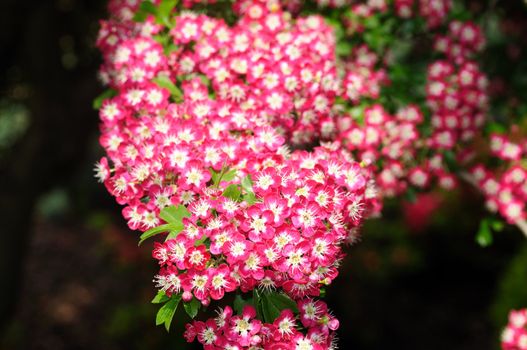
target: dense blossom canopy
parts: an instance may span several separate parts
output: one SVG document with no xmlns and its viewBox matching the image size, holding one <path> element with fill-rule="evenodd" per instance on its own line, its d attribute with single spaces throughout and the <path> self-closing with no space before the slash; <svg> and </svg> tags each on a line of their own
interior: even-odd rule
<svg viewBox="0 0 527 350">
<path fill-rule="evenodd" d="M 258 303 L 246 305 L 238 316 L 227 306 L 216 319 L 188 324 L 185 336 L 190 342 L 196 338 L 207 349 L 237 349 L 255 347 L 274 349 L 329 349 L 334 347 L 334 331 L 339 325 L 322 301 L 312 300 L 337 276 L 345 242 L 355 243 L 362 221 L 380 214 L 382 198 L 429 189 L 434 184 L 449 190 L 455 187 L 460 177 L 479 187 L 487 199 L 487 207 L 514 224 L 525 218 L 526 184 L 527 171 L 520 161 L 527 153 L 526 145 L 498 134 L 491 136 L 491 153 L 506 164 L 496 172 L 482 163 L 475 164 L 471 143 L 482 136 L 488 110 L 487 80 L 475 59 L 486 42 L 476 23 L 447 20 L 452 1 L 372 0 L 360 4 L 350 1 L 317 1 L 318 7 L 349 7 L 350 12 L 337 27 L 319 14 L 304 15 L 302 1 L 238 0 L 231 3 L 234 20 L 192 11 L 194 6 L 215 5 L 215 1 L 183 1 L 181 12 L 171 8 L 163 16 L 159 12 L 165 1 L 148 2 L 112 0 L 109 5 L 111 19 L 102 22 L 97 43 L 105 59 L 99 77 L 112 90 L 100 107 L 101 144 L 108 155 L 97 164 L 97 176 L 117 200 L 131 229 L 145 232 L 145 236 L 168 232 L 165 242 L 156 242 L 153 253 L 161 268 L 154 280 L 163 297 L 206 305 L 228 293 L 274 293 L 297 304 L 298 311 L 283 307 L 275 320 L 262 320 Z M 424 20 L 426 30 L 435 30 L 431 45 L 435 53 L 423 76 L 423 100 L 392 104 L 382 92 L 391 85 L 392 52 L 383 54 L 363 42 L 348 48 L 341 45 L 347 36 L 362 36 L 368 29 L 368 20 L 390 11 L 402 22 L 417 16 Z"/>
</svg>

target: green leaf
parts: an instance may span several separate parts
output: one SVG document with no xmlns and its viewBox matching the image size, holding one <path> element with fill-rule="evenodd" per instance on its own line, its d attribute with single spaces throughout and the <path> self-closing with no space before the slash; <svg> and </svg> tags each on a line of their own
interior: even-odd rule
<svg viewBox="0 0 527 350">
<path fill-rule="evenodd" d="M 149 15 L 151 14 L 155 16 L 157 14 L 157 10 L 156 6 L 152 2 L 147 0 L 148 1 L 144 1 L 140 4 L 139 9 L 134 16 L 133 19 L 136 22 L 144 22 L 148 16 Z"/>
<path fill-rule="evenodd" d="M 488 219 L 484 219 L 480 222 L 480 226 L 478 232 L 476 236 L 476 241 L 480 246 L 485 247 L 491 245 L 493 241 L 493 237 L 492 232 L 490 228 L 489 221 Z"/>
<path fill-rule="evenodd" d="M 458 161 L 457 161 L 455 153 L 453 151 L 447 150 L 448 151 L 444 151 L 443 156 L 444 154 L 444 160 L 449 169 L 455 171 L 459 169 Z"/>
<path fill-rule="evenodd" d="M 417 199 L 417 193 L 415 189 L 411 187 L 408 187 L 405 193 L 405 198 L 408 202 L 413 203 L 415 203 Z"/>
<path fill-rule="evenodd" d="M 223 172 L 223 168 L 220 172 L 216 172 L 214 169 L 210 168 L 209 170 L 211 174 L 211 179 L 213 183 L 214 186 L 216 186 L 218 185 Z"/>
<path fill-rule="evenodd" d="M 173 239 L 175 239 L 181 231 L 183 231 L 185 227 L 182 223 L 178 223 L 174 224 L 170 224 L 174 226 L 174 228 L 170 231 L 165 240 L 166 241 Z"/>
<path fill-rule="evenodd" d="M 334 19 L 330 18 L 326 18 L 326 23 L 330 25 L 333 28 L 335 37 L 337 40 L 338 41 L 344 37 L 345 33 L 343 26 L 341 21 Z"/>
<path fill-rule="evenodd" d="M 495 122 L 490 122 L 486 124 L 485 131 L 490 134 L 491 133 L 503 134 L 507 132 L 507 128 L 503 125 L 499 123 Z"/>
<path fill-rule="evenodd" d="M 189 212 L 185 206 L 180 204 L 181 205 L 175 206 L 170 206 L 166 207 L 161 211 L 159 216 L 165 221 L 172 224 L 182 223 L 182 219 L 186 217 L 191 217 L 191 213 Z"/>
<path fill-rule="evenodd" d="M 251 178 L 250 175 L 248 175 L 243 178 L 242 177 L 241 185 L 243 189 L 247 192 L 252 193 L 253 191 L 253 183 Z"/>
<path fill-rule="evenodd" d="M 261 295 L 262 311 L 264 319 L 264 322 L 271 323 L 278 317 L 283 310 L 289 309 L 298 314 L 298 309 L 296 303 L 286 295 L 284 293 L 274 292 L 269 293 L 264 293 Z"/>
<path fill-rule="evenodd" d="M 162 0 L 158 7 L 156 19 L 158 23 L 166 26 L 170 28 L 174 27 L 173 26 L 173 22 L 171 21 L 172 17 L 172 11 L 176 6 L 178 2 L 178 0 Z"/>
<path fill-rule="evenodd" d="M 243 195 L 243 199 L 247 204 L 252 205 L 256 203 L 257 201 L 257 199 L 254 193 L 252 192 Z"/>
<path fill-rule="evenodd" d="M 247 305 L 251 305 L 252 304 L 250 300 L 244 300 L 240 294 L 237 294 L 235 297 L 233 305 L 233 308 L 236 313 L 236 314 L 240 314 L 243 312 L 243 308 Z"/>
<path fill-rule="evenodd" d="M 230 181 L 234 180 L 235 176 L 236 178 L 237 171 L 235 168 L 224 173 L 222 177 L 221 176 L 221 181 L 229 182 Z"/>
<path fill-rule="evenodd" d="M 210 169 L 211 177 L 214 186 L 219 186 L 220 182 L 227 181 L 225 182 L 231 181 L 235 178 L 237 171 L 236 169 L 232 169 L 230 170 L 227 168 L 222 168 L 221 172 L 217 172 L 212 168 Z"/>
<path fill-rule="evenodd" d="M 164 52 L 166 56 L 168 56 L 172 53 L 178 50 L 179 47 L 175 44 L 172 42 L 169 43 L 165 45 L 164 46 Z"/>
<path fill-rule="evenodd" d="M 271 302 L 270 302 L 268 298 L 264 296 L 263 298 L 262 296 L 262 310 L 264 321 L 264 322 L 268 323 L 272 323 L 280 314 L 281 310 L 275 305 Z"/>
<path fill-rule="evenodd" d="M 491 219 L 491 224 L 492 230 L 493 230 L 497 232 L 501 232 L 505 227 L 505 223 L 502 221 L 497 219 L 493 219 L 492 221 Z"/>
<path fill-rule="evenodd" d="M 230 184 L 225 190 L 224 189 L 223 196 L 231 199 L 235 201 L 238 201 L 241 195 L 241 192 L 239 188 L 239 185 L 234 184 Z"/>
<path fill-rule="evenodd" d="M 164 324 L 167 331 L 169 331 L 172 320 L 176 310 L 182 297 L 180 293 L 177 295 L 173 295 L 170 300 L 163 305 L 159 310 L 156 316 L 156 325 Z"/>
<path fill-rule="evenodd" d="M 352 46 L 349 42 L 345 41 L 340 41 L 336 46 L 336 54 L 340 56 L 347 56 L 351 53 L 352 49 Z"/>
<path fill-rule="evenodd" d="M 290 297 L 283 293 L 275 292 L 273 292 L 267 295 L 267 299 L 280 310 L 290 309 L 291 310 L 295 313 L 299 312 L 296 302 L 293 301 Z"/>
<path fill-rule="evenodd" d="M 170 224 L 164 224 L 166 225 L 161 225 L 157 227 L 152 228 L 145 232 L 140 236 L 140 240 L 138 244 L 139 245 L 141 245 L 145 240 L 163 232 L 167 232 L 173 229 L 173 226 Z"/>
<path fill-rule="evenodd" d="M 167 75 L 161 74 L 156 77 L 152 80 L 156 85 L 169 91 L 174 98 L 176 102 L 181 102 L 183 99 L 183 95 L 181 91 Z"/>
<path fill-rule="evenodd" d="M 193 319 L 194 319 L 198 313 L 201 307 L 201 302 L 195 298 L 194 298 L 189 302 L 187 302 L 183 304 L 186 312 L 192 320 Z"/>
<path fill-rule="evenodd" d="M 151 303 L 155 304 L 164 303 L 170 299 L 165 293 L 164 291 L 158 291 L 157 295 L 152 299 Z"/>
<path fill-rule="evenodd" d="M 105 100 L 113 97 L 117 95 L 117 91 L 116 91 L 112 89 L 108 89 L 95 98 L 92 105 L 95 110 L 97 110 L 101 108 L 104 101 Z"/>
<path fill-rule="evenodd" d="M 260 296 L 260 292 L 257 290 L 259 289 L 253 289 L 253 301 L 255 309 L 256 309 L 257 317 L 260 320 L 264 320 L 263 311 L 262 299 Z"/>
</svg>

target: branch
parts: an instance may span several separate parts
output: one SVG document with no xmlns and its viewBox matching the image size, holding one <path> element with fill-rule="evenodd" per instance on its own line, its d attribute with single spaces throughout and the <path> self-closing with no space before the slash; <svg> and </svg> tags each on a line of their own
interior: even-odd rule
<svg viewBox="0 0 527 350">
<path fill-rule="evenodd" d="M 473 176 L 469 173 L 465 172 L 460 172 L 459 175 L 461 179 L 465 180 L 465 181 L 473 186 L 481 192 L 477 182 Z M 525 219 L 521 219 L 517 221 L 514 224 L 523 234 L 527 239 L 527 222 Z"/>
</svg>

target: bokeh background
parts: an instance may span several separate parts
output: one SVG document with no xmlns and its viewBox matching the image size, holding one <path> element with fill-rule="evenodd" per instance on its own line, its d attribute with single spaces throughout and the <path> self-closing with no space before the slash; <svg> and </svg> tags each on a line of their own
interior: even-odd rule
<svg viewBox="0 0 527 350">
<path fill-rule="evenodd" d="M 178 311 L 170 334 L 154 324 L 156 306 L 149 303 L 155 292 L 151 279 L 157 269 L 150 255 L 152 242 L 137 247 L 138 233 L 129 231 L 120 214 L 120 208 L 92 176 L 93 163 L 103 154 L 98 143 L 98 116 L 91 102 L 102 91 L 96 72 L 101 59 L 93 44 L 98 28 L 98 20 L 106 16 L 105 0 L 1 0 L 0 8 L 0 349 L 193 349 L 184 343 L 181 335 L 187 316 Z M 469 188 L 461 188 L 453 193 L 435 193 L 418 196 L 417 201 L 388 201 L 382 219 L 367 222 L 361 243 L 350 249 L 337 282 L 327 291 L 328 302 L 341 322 L 339 336 L 341 349 L 438 349 L 489 350 L 498 348 L 500 331 L 510 308 L 527 306 L 527 240 L 512 226 L 495 235 L 493 245 L 484 249 L 477 245 L 474 238 L 484 213 L 480 196 Z M 493 80 L 493 113 L 507 113 L 512 107 L 518 113 L 525 113 L 527 104 L 527 7 L 522 1 L 482 1 L 467 4 L 480 16 L 488 16 L 487 34 L 494 37 L 483 56 L 483 63 Z"/>
</svg>

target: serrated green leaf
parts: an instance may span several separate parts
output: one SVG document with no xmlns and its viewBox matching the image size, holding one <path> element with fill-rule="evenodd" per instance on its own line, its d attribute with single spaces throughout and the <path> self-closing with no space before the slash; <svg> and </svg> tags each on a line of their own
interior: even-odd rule
<svg viewBox="0 0 527 350">
<path fill-rule="evenodd" d="M 140 245 L 146 240 L 158 234 L 171 231 L 173 229 L 173 225 L 169 224 L 166 224 L 155 227 L 146 231 L 140 236 L 140 240 L 138 244 L 139 245 Z"/>
<path fill-rule="evenodd" d="M 201 307 L 201 302 L 195 298 L 194 298 L 189 302 L 187 302 L 183 303 L 186 313 L 188 314 L 191 319 L 194 319 L 197 315 Z"/>
<path fill-rule="evenodd" d="M 493 237 L 492 232 L 490 228 L 489 222 L 487 219 L 483 219 L 480 223 L 480 226 L 478 232 L 476 236 L 476 241 L 480 246 L 485 247 L 491 245 L 493 241 Z"/>
<path fill-rule="evenodd" d="M 156 316 L 156 325 L 164 324 L 167 331 L 169 331 L 172 320 L 176 310 L 182 297 L 180 293 L 177 295 L 173 295 L 168 302 L 165 303 L 159 310 Z"/>
<path fill-rule="evenodd" d="M 168 223 L 172 223 L 174 224 L 181 223 L 184 217 L 191 217 L 191 214 L 185 206 L 180 204 L 177 207 L 173 205 L 171 206 L 166 207 L 162 210 L 161 211 L 159 215 L 162 219 Z"/>
<path fill-rule="evenodd" d="M 181 102 L 183 99 L 183 95 L 181 91 L 168 76 L 167 76 L 163 74 L 152 79 L 153 82 L 160 87 L 165 89 L 169 91 L 174 98 L 176 102 Z"/>
<path fill-rule="evenodd" d="M 155 304 L 164 303 L 170 299 L 165 293 L 164 291 L 158 291 L 157 295 L 152 299 L 151 303 Z"/>
<path fill-rule="evenodd" d="M 233 184 L 231 184 L 224 190 L 223 195 L 224 197 L 229 198 L 235 201 L 238 201 L 241 195 L 241 192 L 239 188 L 239 185 Z"/>
<path fill-rule="evenodd" d="M 115 90 L 111 89 L 108 89 L 95 98 L 92 105 L 95 110 L 97 110 L 101 108 L 104 101 L 105 100 L 113 97 L 117 95 L 117 93 Z"/>
</svg>

